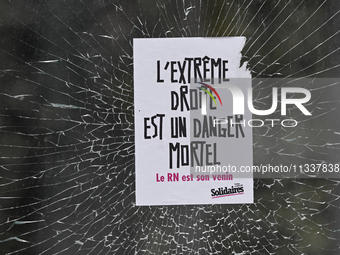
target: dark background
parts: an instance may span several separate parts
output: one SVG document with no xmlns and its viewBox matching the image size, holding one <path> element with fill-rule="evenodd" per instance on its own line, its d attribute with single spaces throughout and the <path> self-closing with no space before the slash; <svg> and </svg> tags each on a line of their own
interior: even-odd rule
<svg viewBox="0 0 340 255">
<path fill-rule="evenodd" d="M 136 1 L 74 1 L 2 0 L 0 4 L 0 246 L 0 254 L 339 254 L 339 200 L 340 190 L 339 179 L 254 179 L 255 203 L 250 205 L 223 205 L 135 207 L 133 81 L 133 38 L 244 36 L 248 39 L 242 54 L 254 78 L 338 78 L 340 61 L 339 47 L 339 18 L 340 6 L 338 1 L 284 1 L 280 0 L 194 1 L 164 0 Z M 312 99 L 307 107 L 314 116 L 306 118 L 296 108 L 289 113 L 300 121 L 297 129 L 292 130 L 266 127 L 254 130 L 254 164 L 339 163 L 340 136 L 339 109 L 339 83 L 326 83 L 322 86 L 305 86 L 312 91 Z M 258 108 L 267 109 L 270 104 L 271 85 L 254 86 L 254 97 Z"/>
</svg>

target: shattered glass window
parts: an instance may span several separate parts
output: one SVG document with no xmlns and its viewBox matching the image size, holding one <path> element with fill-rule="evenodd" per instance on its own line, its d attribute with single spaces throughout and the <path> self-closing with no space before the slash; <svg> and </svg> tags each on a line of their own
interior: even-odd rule
<svg viewBox="0 0 340 255">
<path fill-rule="evenodd" d="M 247 40 L 242 55 L 254 78 L 339 78 L 340 54 L 339 2 L 332 0 L 301 1 L 265 0 L 208 1 L 153 0 L 143 1 L 99 0 L 58 1 L 46 0 L 2 0 L 0 4 L 0 244 L 1 254 L 340 254 L 339 198 L 340 192 L 339 178 L 304 178 L 254 179 L 254 204 L 231 205 L 169 206 L 135 207 L 135 198 L 133 80 L 133 38 L 245 36 Z M 335 81 L 316 86 L 310 85 L 313 97 L 307 107 L 313 111 L 313 117 L 304 119 L 298 111 L 296 118 L 302 121 L 296 129 L 260 128 L 253 131 L 254 164 L 269 163 L 284 164 L 339 163 L 340 136 L 339 107 L 339 83 Z M 258 107 L 268 108 L 266 87 L 254 85 L 254 100 Z"/>
</svg>

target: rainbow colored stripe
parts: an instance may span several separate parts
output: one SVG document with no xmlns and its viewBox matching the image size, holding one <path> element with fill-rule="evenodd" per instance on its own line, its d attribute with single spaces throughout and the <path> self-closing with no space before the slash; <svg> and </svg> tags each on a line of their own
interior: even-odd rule
<svg viewBox="0 0 340 255">
<path fill-rule="evenodd" d="M 216 90 L 211 86 L 207 84 L 201 82 L 197 82 L 200 84 L 208 88 L 215 93 L 219 100 L 222 107 L 222 102 L 220 97 Z M 208 94 L 210 95 L 214 102 L 217 107 L 217 105 L 216 101 L 213 95 L 207 90 L 201 87 L 196 87 L 199 89 L 204 91 Z"/>
</svg>

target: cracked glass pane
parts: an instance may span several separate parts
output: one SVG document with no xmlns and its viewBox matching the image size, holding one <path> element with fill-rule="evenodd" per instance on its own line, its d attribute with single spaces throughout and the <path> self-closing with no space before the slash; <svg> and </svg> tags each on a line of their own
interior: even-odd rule
<svg viewBox="0 0 340 255">
<path fill-rule="evenodd" d="M 254 79 L 339 78 L 340 55 L 339 2 L 332 0 L 300 1 L 264 0 L 208 1 L 152 0 L 145 1 L 99 0 L 94 1 L 8 0 L 0 2 L 0 246 L 3 254 L 339 254 L 340 235 L 339 210 L 340 179 L 323 178 L 307 179 L 286 178 L 274 179 L 254 179 L 254 204 L 222 205 L 135 207 L 135 194 L 133 84 L 133 38 L 245 36 L 247 40 L 242 55 Z M 296 129 L 270 128 L 253 129 L 254 164 L 338 164 L 340 144 L 339 108 L 339 82 L 335 79 L 322 85 L 308 84 L 313 96 L 307 107 L 313 110 L 313 118 L 301 119 L 301 112 L 292 113 L 301 121 Z M 253 84 L 254 101 L 257 108 L 267 109 L 271 98 L 266 86 Z"/>
</svg>

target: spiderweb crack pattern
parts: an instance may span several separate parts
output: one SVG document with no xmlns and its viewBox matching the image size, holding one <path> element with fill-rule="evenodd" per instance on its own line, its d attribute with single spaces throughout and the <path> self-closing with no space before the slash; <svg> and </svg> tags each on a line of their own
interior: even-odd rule
<svg viewBox="0 0 340 255">
<path fill-rule="evenodd" d="M 339 254 L 339 179 L 254 179 L 255 203 L 250 205 L 220 205 L 135 207 L 133 81 L 132 38 L 245 36 L 247 40 L 242 55 L 254 78 L 301 79 L 339 77 L 339 19 L 340 5 L 335 1 L 285 1 L 279 0 L 195 1 L 165 0 L 133 1 L 107 0 L 85 1 L 12 0 L 0 2 L 0 142 L 0 245 L 2 254 Z M 297 108 L 288 113 L 299 120 L 299 126 L 293 130 L 267 126 L 253 131 L 254 147 L 254 163 L 298 164 L 309 163 L 339 163 L 338 83 L 334 81 L 320 86 L 312 82 L 305 87 L 312 92 L 312 99 L 306 107 L 312 111 L 314 117 L 306 119 Z M 266 110 L 271 99 L 268 86 L 254 84 L 255 107 Z"/>
</svg>

